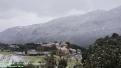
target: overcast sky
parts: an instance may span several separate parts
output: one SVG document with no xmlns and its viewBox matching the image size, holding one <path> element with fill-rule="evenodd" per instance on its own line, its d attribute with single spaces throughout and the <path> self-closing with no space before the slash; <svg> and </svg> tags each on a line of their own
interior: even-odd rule
<svg viewBox="0 0 121 68">
<path fill-rule="evenodd" d="M 22 26 L 34 24 L 41 23 L 43 23 L 50 20 L 58 17 L 72 15 L 79 14 L 83 14 L 89 11 L 96 10 L 100 9 L 107 10 L 117 7 L 121 5 L 121 0 L 0 0 L 0 31 L 2 31 L 6 29 L 7 28 L 15 26 Z"/>
</svg>

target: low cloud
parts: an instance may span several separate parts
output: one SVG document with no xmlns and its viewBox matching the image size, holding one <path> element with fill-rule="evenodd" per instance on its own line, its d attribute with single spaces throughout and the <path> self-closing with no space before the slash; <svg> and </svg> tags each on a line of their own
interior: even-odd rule
<svg viewBox="0 0 121 68">
<path fill-rule="evenodd" d="M 19 10 L 15 10 L 13 9 L 5 12 L 1 12 L 0 15 L 0 29 L 1 27 L 0 31 L 4 30 L 4 29 L 16 26 L 24 26 L 33 24 L 42 23 L 46 22 L 53 19 L 53 17 L 46 17 L 48 16 L 44 17 L 38 16 L 38 14 L 30 12 L 23 11 Z"/>
<path fill-rule="evenodd" d="M 86 13 L 90 11 L 77 10 L 78 9 L 73 9 L 69 11 L 68 10 L 67 16 L 76 15 L 81 15 Z"/>
</svg>

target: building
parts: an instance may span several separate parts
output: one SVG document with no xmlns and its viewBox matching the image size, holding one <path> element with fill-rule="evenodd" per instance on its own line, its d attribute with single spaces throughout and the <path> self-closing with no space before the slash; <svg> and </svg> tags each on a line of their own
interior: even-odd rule
<svg viewBox="0 0 121 68">
<path fill-rule="evenodd" d="M 15 52 L 16 55 L 25 55 L 25 52 Z"/>
<path fill-rule="evenodd" d="M 19 48 L 19 46 L 17 45 L 9 45 L 10 48 Z"/>
</svg>

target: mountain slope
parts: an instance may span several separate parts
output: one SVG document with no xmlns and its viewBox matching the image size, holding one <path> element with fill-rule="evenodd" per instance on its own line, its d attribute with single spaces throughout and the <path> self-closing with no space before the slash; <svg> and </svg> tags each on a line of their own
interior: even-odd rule
<svg viewBox="0 0 121 68">
<path fill-rule="evenodd" d="M 34 25 L 22 27 L 18 27 L 10 28 L 0 33 L 0 41 L 6 43 L 18 43 L 35 42 L 53 41 L 60 41 L 64 40 L 69 41 L 73 43 L 79 44 L 80 46 L 84 46 L 88 45 L 93 42 L 98 38 L 115 32 L 120 33 L 121 27 L 121 7 L 120 7 L 113 9 L 109 11 L 103 11 L 101 10 L 90 12 L 84 15 L 70 16 L 57 19 L 51 21 L 47 23 L 43 24 Z"/>
</svg>

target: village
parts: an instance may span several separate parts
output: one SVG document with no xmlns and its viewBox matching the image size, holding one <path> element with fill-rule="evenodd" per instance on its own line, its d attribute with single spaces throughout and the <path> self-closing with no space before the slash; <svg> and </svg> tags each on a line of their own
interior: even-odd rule
<svg viewBox="0 0 121 68">
<path fill-rule="evenodd" d="M 26 57 L 26 59 L 18 61 L 14 61 L 16 62 L 20 62 L 20 61 L 29 63 L 32 62 L 33 64 L 37 63 L 36 66 L 38 63 L 39 62 L 40 62 L 45 64 L 47 60 L 45 60 L 45 58 L 50 56 L 53 55 L 55 55 L 53 56 L 57 59 L 55 60 L 58 60 L 62 58 L 70 59 L 68 61 L 69 65 L 76 65 L 74 64 L 77 63 L 81 63 L 82 57 L 82 52 L 80 47 L 79 49 L 79 47 L 72 44 L 68 42 L 47 42 L 45 43 L 35 43 L 37 44 L 33 43 L 22 44 L 20 45 L 21 44 L 16 44 L 6 45 L 5 47 L 1 47 L 0 50 L 0 52 L 6 52 L 11 53 L 11 55 L 19 56 L 22 57 Z M 73 66 L 69 66 L 71 67 Z M 44 62 L 43 61 L 44 59 Z"/>
<path fill-rule="evenodd" d="M 52 52 L 57 51 L 55 52 L 60 51 L 64 54 L 67 55 L 67 54 L 70 55 L 77 55 L 75 54 L 79 55 L 78 54 L 80 55 L 81 54 L 81 50 L 79 49 L 74 49 L 68 46 L 70 45 L 66 42 L 58 42 L 60 43 L 56 42 L 49 42 L 47 43 L 39 43 L 35 44 L 38 45 L 33 48 L 32 48 L 25 50 L 21 51 L 17 51 L 14 49 L 19 49 L 20 48 L 19 45 L 13 44 L 8 46 L 10 47 L 10 48 L 15 50 L 16 51 L 12 51 L 17 55 L 21 55 L 26 56 L 27 55 L 32 56 L 36 56 L 41 55 L 39 56 L 44 55 L 50 55 Z M 32 47 L 32 44 L 31 45 Z M 27 45 L 26 46 L 27 48 Z"/>
</svg>

